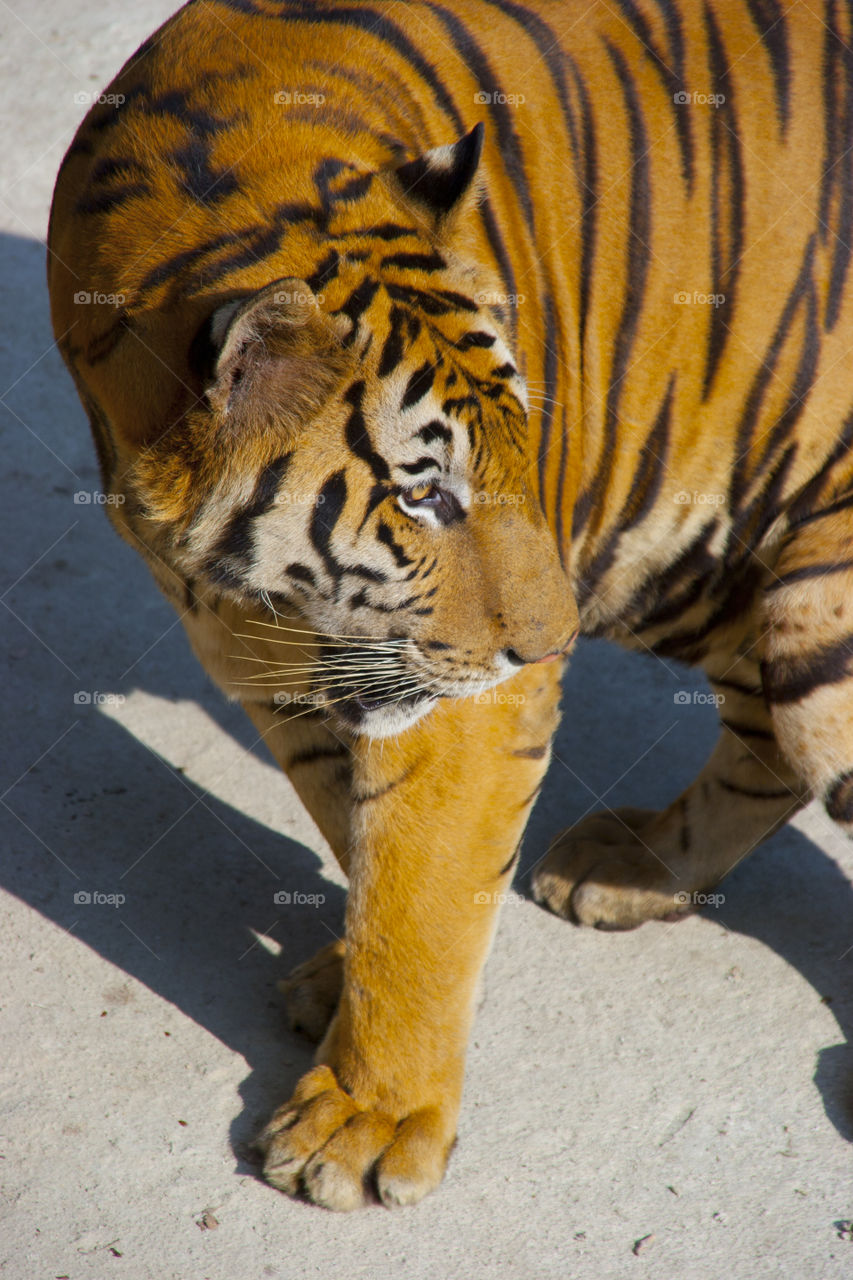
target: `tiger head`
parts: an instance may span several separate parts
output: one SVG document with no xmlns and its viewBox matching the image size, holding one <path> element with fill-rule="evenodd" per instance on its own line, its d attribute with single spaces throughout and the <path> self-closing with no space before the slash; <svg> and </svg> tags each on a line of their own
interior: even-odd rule
<svg viewBox="0 0 853 1280">
<path fill-rule="evenodd" d="M 337 255 L 334 274 L 319 291 L 316 279 L 285 277 L 218 305 L 193 342 L 193 364 L 205 392 L 180 431 L 140 456 L 134 473 L 148 516 L 164 522 L 180 507 L 173 557 L 187 576 L 208 581 L 233 598 L 304 618 L 319 638 L 315 683 L 350 729 L 378 737 L 400 732 L 426 713 L 438 698 L 458 698 L 485 691 L 529 664 L 562 652 L 577 633 L 578 615 L 555 541 L 541 510 L 528 440 L 526 387 L 509 350 L 502 320 L 470 269 L 424 229 L 420 243 L 409 234 L 402 249 L 377 236 L 360 253 Z M 414 163 L 433 167 L 433 180 L 467 160 L 458 148 L 473 149 L 470 138 Z M 467 186 L 471 176 L 463 172 L 453 183 Z"/>
</svg>

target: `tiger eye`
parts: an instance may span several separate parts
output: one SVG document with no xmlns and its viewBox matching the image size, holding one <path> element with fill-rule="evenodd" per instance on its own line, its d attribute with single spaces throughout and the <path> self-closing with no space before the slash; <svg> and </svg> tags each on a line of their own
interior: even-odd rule
<svg viewBox="0 0 853 1280">
<path fill-rule="evenodd" d="M 420 502 L 430 497 L 434 490 L 434 485 L 430 482 L 420 482 L 409 489 L 406 495 L 411 501 Z"/>
</svg>

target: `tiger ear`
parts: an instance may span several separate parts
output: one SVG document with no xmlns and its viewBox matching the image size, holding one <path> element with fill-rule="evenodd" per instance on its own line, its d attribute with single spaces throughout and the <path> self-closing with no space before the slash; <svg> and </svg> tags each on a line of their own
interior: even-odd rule
<svg viewBox="0 0 853 1280">
<path fill-rule="evenodd" d="M 222 429 L 231 430 L 295 428 L 323 404 L 353 360 L 341 342 L 350 328 L 345 318 L 324 314 L 306 281 L 295 278 L 283 278 L 246 297 L 227 302 L 215 310 L 203 324 L 193 344 L 190 360 Z"/>
<path fill-rule="evenodd" d="M 406 196 L 422 206 L 436 224 L 442 222 L 460 203 L 474 181 L 481 156 L 485 130 L 480 121 L 472 130 L 457 142 L 428 150 L 420 156 L 401 165 L 395 170 L 396 176 Z"/>
</svg>

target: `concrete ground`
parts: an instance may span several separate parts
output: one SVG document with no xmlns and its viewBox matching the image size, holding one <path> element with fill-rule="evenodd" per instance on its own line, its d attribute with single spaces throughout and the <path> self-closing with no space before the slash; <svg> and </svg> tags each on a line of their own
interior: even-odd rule
<svg viewBox="0 0 853 1280">
<path fill-rule="evenodd" d="M 320 1277 L 559 1280 L 832 1280 L 853 1275 L 851 1155 L 853 1063 L 846 1043 L 853 1010 L 853 852 L 815 806 L 739 867 L 723 885 L 724 902 L 677 926 L 650 926 L 625 936 L 580 931 L 539 910 L 525 894 L 530 867 L 551 833 L 601 803 L 663 804 L 692 777 L 714 740 L 714 710 L 691 696 L 703 686 L 682 668 L 583 643 L 568 678 L 556 759 L 530 828 L 513 900 L 505 907 L 473 1036 L 458 1146 L 443 1186 L 415 1210 L 337 1216 L 285 1198 L 257 1179 L 244 1143 L 309 1063 L 310 1047 L 287 1032 L 274 980 L 342 928 L 343 884 L 318 834 L 241 716 L 210 687 L 140 561 L 110 531 L 102 509 L 73 499 L 99 485 L 85 418 L 51 341 L 45 292 L 43 239 L 54 172 L 85 108 L 74 95 L 97 90 L 171 7 L 170 1 L 0 0 L 3 115 L 2 269 L 3 584 L 3 924 L 5 975 L 2 1015 L 3 1179 L 0 1273 L 11 1280 L 203 1280 Z M 281 888 L 325 900 L 279 907 L 272 895 Z"/>
</svg>

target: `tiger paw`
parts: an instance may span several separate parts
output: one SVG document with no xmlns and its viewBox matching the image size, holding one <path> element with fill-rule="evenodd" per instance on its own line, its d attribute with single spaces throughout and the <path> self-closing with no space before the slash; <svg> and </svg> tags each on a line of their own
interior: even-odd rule
<svg viewBox="0 0 853 1280">
<path fill-rule="evenodd" d="M 321 1041 L 337 1008 L 342 988 L 345 943 L 339 939 L 324 947 L 310 959 L 293 969 L 286 978 L 276 984 L 284 996 L 291 1028 L 315 1042 Z"/>
<path fill-rule="evenodd" d="M 445 1119 L 436 1108 L 424 1108 L 398 1120 L 380 1111 L 362 1107 L 339 1086 L 332 1069 L 319 1065 L 302 1077 L 291 1099 L 278 1109 L 254 1143 L 264 1155 L 263 1176 L 275 1187 L 291 1196 L 304 1195 L 319 1206 L 345 1212 L 379 1202 L 389 1207 L 414 1204 L 441 1182 L 453 1140 Z"/>
<path fill-rule="evenodd" d="M 656 811 L 624 807 L 611 812 L 593 814 L 559 836 L 533 874 L 533 890 L 536 900 L 567 920 L 605 930 L 629 930 L 648 920 L 674 921 L 692 913 L 691 895 L 679 890 L 680 882 L 675 867 L 675 855 L 660 849 L 660 831 L 655 829 Z"/>
</svg>

